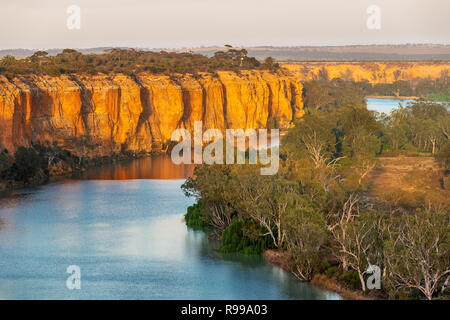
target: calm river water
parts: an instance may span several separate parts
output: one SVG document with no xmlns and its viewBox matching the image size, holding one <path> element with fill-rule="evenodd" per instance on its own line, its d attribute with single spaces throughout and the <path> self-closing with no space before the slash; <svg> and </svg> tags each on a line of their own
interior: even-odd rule
<svg viewBox="0 0 450 320">
<path fill-rule="evenodd" d="M 184 180 L 193 171 L 190 167 L 173 165 L 169 157 L 160 156 L 114 166 L 91 170 L 78 179 L 66 179 L 39 187 L 10 193 L 0 198 L 0 299 L 339 299 L 339 295 L 318 289 L 309 284 L 297 281 L 292 275 L 266 263 L 261 257 L 216 253 L 214 245 L 203 232 L 188 229 L 183 222 L 183 215 L 193 200 L 185 197 L 180 188 Z M 65 271 L 69 265 L 79 266 L 81 271 L 81 290 L 68 290 L 65 284 L 69 274 Z"/>
<path fill-rule="evenodd" d="M 385 114 L 390 114 L 391 111 L 399 107 L 400 104 L 404 108 L 408 103 L 413 102 L 416 100 L 406 99 L 395 99 L 385 98 L 387 99 L 379 98 L 366 98 L 367 107 L 369 110 L 373 110 L 381 113 L 382 112 L 387 113 Z"/>
</svg>

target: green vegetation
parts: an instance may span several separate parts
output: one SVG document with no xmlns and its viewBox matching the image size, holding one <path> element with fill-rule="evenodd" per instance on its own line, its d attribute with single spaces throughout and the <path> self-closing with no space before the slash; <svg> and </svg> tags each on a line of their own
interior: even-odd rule
<svg viewBox="0 0 450 320">
<path fill-rule="evenodd" d="M 359 103 L 360 98 L 356 99 L 354 97 L 375 96 L 412 97 L 418 97 L 434 101 L 444 102 L 448 102 L 450 95 L 449 74 L 448 70 L 443 71 L 441 77 L 436 79 L 414 79 L 409 81 L 399 80 L 389 83 L 379 83 L 373 84 L 366 80 L 357 82 L 349 80 L 351 77 L 343 77 L 343 79 L 335 79 L 329 80 L 326 70 L 321 70 L 317 80 L 307 81 L 304 83 L 305 93 L 305 104 L 311 108 L 322 109 L 327 108 L 330 101 L 335 101 L 339 106 L 346 105 L 340 102 L 348 102 Z M 335 95 L 341 95 L 341 98 L 348 101 L 340 101 Z"/>
<path fill-rule="evenodd" d="M 287 254 L 292 272 L 301 280 L 311 280 L 315 275 L 322 273 L 349 288 L 369 295 L 366 285 L 368 265 L 377 265 L 382 271 L 382 290 L 376 294 L 394 298 L 447 298 L 450 273 L 450 205 L 447 191 L 450 156 L 449 128 L 450 122 L 448 106 L 424 101 L 413 103 L 388 116 L 367 110 L 364 104 L 364 91 L 347 82 L 336 81 L 329 83 L 311 82 L 305 85 L 306 113 L 282 139 L 280 151 L 280 169 L 275 176 L 262 176 L 257 165 L 217 165 L 196 167 L 195 178 L 189 178 L 182 187 L 187 195 L 194 196 L 204 209 L 201 218 L 216 237 L 222 239 L 222 252 L 255 252 L 257 237 L 265 243 L 264 247 L 279 250 Z M 441 166 L 440 171 L 432 172 L 433 180 L 437 174 L 442 181 L 435 191 L 428 186 L 429 180 L 416 170 L 413 179 L 426 190 L 427 200 L 403 206 L 396 203 L 385 203 L 371 195 L 370 173 L 385 152 L 401 153 L 407 150 L 417 153 L 425 151 L 435 155 Z M 252 226 L 252 232 L 248 231 L 248 225 Z"/>
<path fill-rule="evenodd" d="M 443 93 L 439 94 L 433 93 L 434 94 L 429 94 L 427 97 L 428 100 L 442 102 L 450 102 L 450 94 L 448 93 Z"/>
<path fill-rule="evenodd" d="M 260 254 L 270 247 L 270 237 L 266 234 L 266 230 L 252 220 L 248 219 L 237 219 L 223 231 L 221 239 L 221 246 L 220 251 L 226 253 L 234 252 L 246 254 Z"/>
<path fill-rule="evenodd" d="M 36 185 L 41 184 L 47 181 L 50 175 L 56 175 L 70 172 L 83 166 L 83 161 L 58 145 L 57 143 L 52 144 L 48 143 L 42 144 L 35 144 L 31 147 L 19 147 L 13 155 L 10 155 L 6 149 L 0 153 L 0 181 L 6 181 L 12 187 L 19 186 Z"/>
<path fill-rule="evenodd" d="M 32 148 L 19 147 L 14 155 L 15 160 L 11 169 L 14 180 L 26 182 L 37 175 L 41 170 L 44 159 L 45 158 L 41 156 Z"/>
<path fill-rule="evenodd" d="M 203 214 L 202 213 L 202 208 L 200 204 L 197 203 L 187 208 L 187 212 L 184 217 L 185 217 L 185 219 L 186 225 L 195 229 L 200 229 L 205 230 L 208 226 L 207 222 L 204 220 L 208 217 Z"/>
<path fill-rule="evenodd" d="M 346 81 L 338 79 L 335 79 L 331 81 L 308 81 L 304 83 L 304 90 L 303 95 L 305 106 L 309 111 L 313 110 L 330 111 L 344 105 L 348 107 L 352 106 L 355 107 L 365 107 L 365 96 L 367 95 L 364 90 L 358 87 L 354 82 Z"/>
<path fill-rule="evenodd" d="M 449 76 L 448 70 L 445 70 L 442 74 L 440 78 L 434 79 L 422 79 L 407 81 L 399 80 L 392 83 L 385 83 L 371 84 L 367 81 L 354 83 L 363 90 L 367 96 L 399 96 L 397 97 L 406 96 L 414 96 L 424 98 L 430 95 L 435 98 L 440 97 L 447 98 L 450 93 Z M 434 100 L 437 101 L 449 101 L 447 100 Z"/>
<path fill-rule="evenodd" d="M 0 189 L 14 189 L 29 186 L 36 186 L 47 182 L 51 176 L 57 176 L 80 172 L 89 167 L 95 166 L 142 157 L 148 155 L 145 153 L 138 153 L 132 152 L 122 145 L 122 151 L 106 156 L 89 157 L 89 152 L 82 152 L 83 156 L 77 156 L 70 151 L 65 149 L 56 141 L 52 143 L 46 141 L 42 143 L 34 143 L 29 147 L 19 147 L 12 156 L 7 149 L 0 150 Z M 74 143 L 79 144 L 79 149 L 83 148 L 90 149 L 96 147 L 83 137 Z"/>
<path fill-rule="evenodd" d="M 449 143 L 450 133 L 450 114 L 448 105 L 426 102 L 416 102 L 392 111 L 390 117 L 384 119 L 386 136 L 385 143 L 386 151 L 405 151 L 409 150 L 427 152 L 435 154 L 441 150 L 445 145 Z"/>
<path fill-rule="evenodd" d="M 364 129 L 377 130 L 377 137 L 382 145 L 381 151 L 392 153 L 418 153 L 422 152 L 426 153 L 437 154 L 448 141 L 450 132 L 450 116 L 448 104 L 420 100 L 394 110 L 390 116 L 374 114 L 372 125 L 379 127 L 376 129 L 372 126 Z M 358 83 L 336 79 L 331 81 L 309 81 L 304 84 L 304 97 L 306 110 L 311 114 L 317 111 L 324 113 L 338 113 L 349 111 L 342 111 L 351 108 L 365 108 L 364 96 L 368 94 L 366 89 L 360 87 Z M 344 121 L 351 120 L 352 115 L 343 116 Z M 388 87 L 394 84 L 382 84 Z M 445 90 L 450 90 L 448 84 Z M 360 117 L 355 113 L 353 116 Z M 334 125 L 328 122 L 329 126 Z M 369 116 L 369 111 L 365 116 Z"/>
<path fill-rule="evenodd" d="M 41 51 L 35 52 L 32 56 L 22 59 L 17 59 L 11 56 L 7 56 L 0 60 L 0 74 L 4 75 L 10 79 L 18 75 L 32 74 L 57 76 L 63 74 L 85 73 L 92 74 L 99 74 L 121 73 L 129 75 L 141 72 L 146 72 L 157 74 L 189 73 L 194 74 L 200 72 L 214 72 L 220 70 L 226 70 L 237 71 L 247 69 L 264 69 L 275 70 L 280 67 L 270 56 L 262 63 L 252 57 L 248 57 L 246 49 L 230 49 L 225 52 L 220 51 L 209 57 L 200 54 L 188 53 L 171 53 L 163 51 L 159 52 L 144 51 L 131 49 L 113 49 L 103 54 L 83 54 L 72 49 L 65 49 L 55 56 L 48 56 L 47 52 Z"/>
</svg>

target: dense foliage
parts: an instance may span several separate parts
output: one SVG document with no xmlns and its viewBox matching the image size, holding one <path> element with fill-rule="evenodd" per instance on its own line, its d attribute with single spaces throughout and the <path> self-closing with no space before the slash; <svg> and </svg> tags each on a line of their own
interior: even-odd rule
<svg viewBox="0 0 450 320">
<path fill-rule="evenodd" d="M 447 297 L 450 274 L 450 209 L 448 201 L 440 203 L 431 200 L 423 204 L 400 209 L 392 205 L 386 205 L 369 196 L 371 186 L 367 176 L 375 166 L 379 155 L 387 150 L 399 152 L 412 147 L 415 152 L 424 150 L 437 153 L 444 169 L 450 165 L 450 145 L 447 130 L 449 115 L 447 106 L 428 102 L 418 102 L 401 109 L 390 117 L 367 110 L 363 100 L 364 93 L 347 82 L 336 82 L 324 90 L 305 87 L 307 105 L 306 113 L 282 139 L 280 154 L 280 169 L 275 176 L 262 176 L 255 165 L 217 165 L 197 167 L 193 178 L 187 180 L 183 187 L 187 195 L 195 196 L 204 208 L 200 219 L 222 238 L 224 251 L 245 252 L 250 239 L 243 227 L 249 222 L 264 229 L 260 236 L 268 241 L 266 248 L 273 248 L 288 253 L 291 271 L 301 280 L 310 280 L 320 273 L 341 282 L 350 288 L 367 292 L 368 267 L 376 265 L 382 270 L 382 290 L 378 293 L 394 298 L 427 298 Z M 257 232 L 251 232 L 253 237 L 258 236 Z"/>
<path fill-rule="evenodd" d="M 221 246 L 220 251 L 225 253 L 236 252 L 246 254 L 260 254 L 262 253 L 271 246 L 271 238 L 266 234 L 266 230 L 254 221 L 250 219 L 237 219 L 223 231 L 221 238 Z"/>
<path fill-rule="evenodd" d="M 401 107 L 393 111 L 390 116 L 385 119 L 386 123 L 386 135 L 387 148 L 394 150 L 412 150 L 428 152 L 435 154 L 441 150 L 444 146 L 449 143 L 450 133 L 450 111 L 448 105 L 428 102 L 419 102 L 410 104 L 405 107 Z"/>
<path fill-rule="evenodd" d="M 187 212 L 184 217 L 185 217 L 185 219 L 186 225 L 192 228 L 197 229 L 201 229 L 205 230 L 208 226 L 208 225 L 205 220 L 205 216 L 202 212 L 202 206 L 198 203 L 195 204 L 187 208 Z"/>
<path fill-rule="evenodd" d="M 32 56 L 22 59 L 18 59 L 8 56 L 0 60 L 0 73 L 11 79 L 15 76 L 26 74 L 43 74 L 57 76 L 63 74 L 84 73 L 93 74 L 102 73 L 106 74 L 113 73 L 121 73 L 130 75 L 134 73 L 145 72 L 160 74 L 210 72 L 214 72 L 218 70 L 229 70 L 236 71 L 246 69 L 265 69 L 274 70 L 280 68 L 273 58 L 267 57 L 263 63 L 252 57 L 248 57 L 245 49 L 231 49 L 225 52 L 221 51 L 217 52 L 211 57 L 187 52 L 183 53 L 155 52 L 130 49 L 113 49 L 103 54 L 84 54 L 72 49 L 65 49 L 55 56 L 48 56 L 47 52 L 37 51 Z"/>
<path fill-rule="evenodd" d="M 83 166 L 83 160 L 64 149 L 56 143 L 44 143 L 42 144 L 35 144 L 30 147 L 19 147 L 13 155 L 10 155 L 7 150 L 3 150 L 0 154 L 0 179 L 9 183 L 14 187 L 14 184 L 20 185 L 35 185 L 40 184 L 48 180 L 49 176 L 66 173 Z"/>
<path fill-rule="evenodd" d="M 378 125 L 378 136 L 384 152 L 428 152 L 434 154 L 438 153 L 448 141 L 450 137 L 450 112 L 448 103 L 443 102 L 435 103 L 425 100 L 420 100 L 394 110 L 391 115 L 375 114 Z M 334 80 L 329 82 L 319 81 L 306 82 L 304 86 L 304 95 L 305 105 L 309 112 L 318 111 L 325 113 L 339 113 L 344 105 L 346 109 L 350 107 L 357 108 L 365 108 L 364 98 L 367 94 L 366 90 L 360 88 L 357 83 L 340 80 Z M 374 130 L 374 126 L 364 127 L 364 130 Z M 351 116 L 349 113 L 344 119 L 351 120 Z M 396 84 L 382 84 L 388 87 Z M 449 90 L 450 86 L 447 85 L 445 90 Z"/>
</svg>

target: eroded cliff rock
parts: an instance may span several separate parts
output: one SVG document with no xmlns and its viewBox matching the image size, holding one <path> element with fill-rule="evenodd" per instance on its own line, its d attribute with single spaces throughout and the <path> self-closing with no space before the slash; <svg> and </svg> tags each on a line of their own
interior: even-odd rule
<svg viewBox="0 0 450 320">
<path fill-rule="evenodd" d="M 98 75 L 94 76 L 76 75 L 55 77 L 47 76 L 22 76 L 10 80 L 0 75 L 0 148 L 6 148 L 12 152 L 19 146 L 28 146 L 35 142 L 57 141 L 76 154 L 94 156 L 111 154 L 124 148 L 135 151 L 151 151 L 170 139 L 172 132 L 178 128 L 186 128 L 192 132 L 194 121 L 203 121 L 203 129 L 216 128 L 222 130 L 228 128 L 265 128 L 269 121 L 275 120 L 282 129 L 288 127 L 293 119 L 303 114 L 302 87 L 299 81 L 293 76 L 269 73 L 264 71 L 244 71 L 238 74 L 231 72 L 218 72 L 214 75 L 204 73 L 197 76 L 183 75 L 169 77 L 146 74 L 140 74 L 136 76 L 114 75 Z"/>
<path fill-rule="evenodd" d="M 391 62 L 301 62 L 283 63 L 282 66 L 292 72 L 299 80 L 316 80 L 326 77 L 331 80 L 337 78 L 346 80 L 361 81 L 366 80 L 373 84 L 378 83 L 391 83 L 397 80 L 402 80 L 409 81 L 422 78 L 422 79 L 429 78 L 434 79 L 439 78 L 444 74 L 449 74 L 450 68 L 450 61 L 437 61 L 433 62 L 425 61 L 421 62 L 417 61 L 393 61 Z"/>
</svg>

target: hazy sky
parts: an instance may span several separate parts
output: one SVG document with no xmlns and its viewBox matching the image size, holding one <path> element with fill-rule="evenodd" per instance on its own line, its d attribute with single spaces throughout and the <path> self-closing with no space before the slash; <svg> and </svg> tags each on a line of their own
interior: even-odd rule
<svg viewBox="0 0 450 320">
<path fill-rule="evenodd" d="M 249 46 L 269 45 L 280 46 L 315 45 L 428 43 L 450 44 L 450 0 L 255 0 L 35 0 L 0 0 L 0 49 L 13 48 L 80 48 L 104 46 L 121 46 L 157 48 L 173 48 L 206 46 L 227 44 Z M 369 30 L 366 25 L 368 5 L 379 5 L 381 12 L 381 30 Z M 66 11 L 69 5 L 78 5 L 81 9 L 81 26 L 79 30 L 69 30 L 66 25 L 68 15 Z"/>
</svg>

